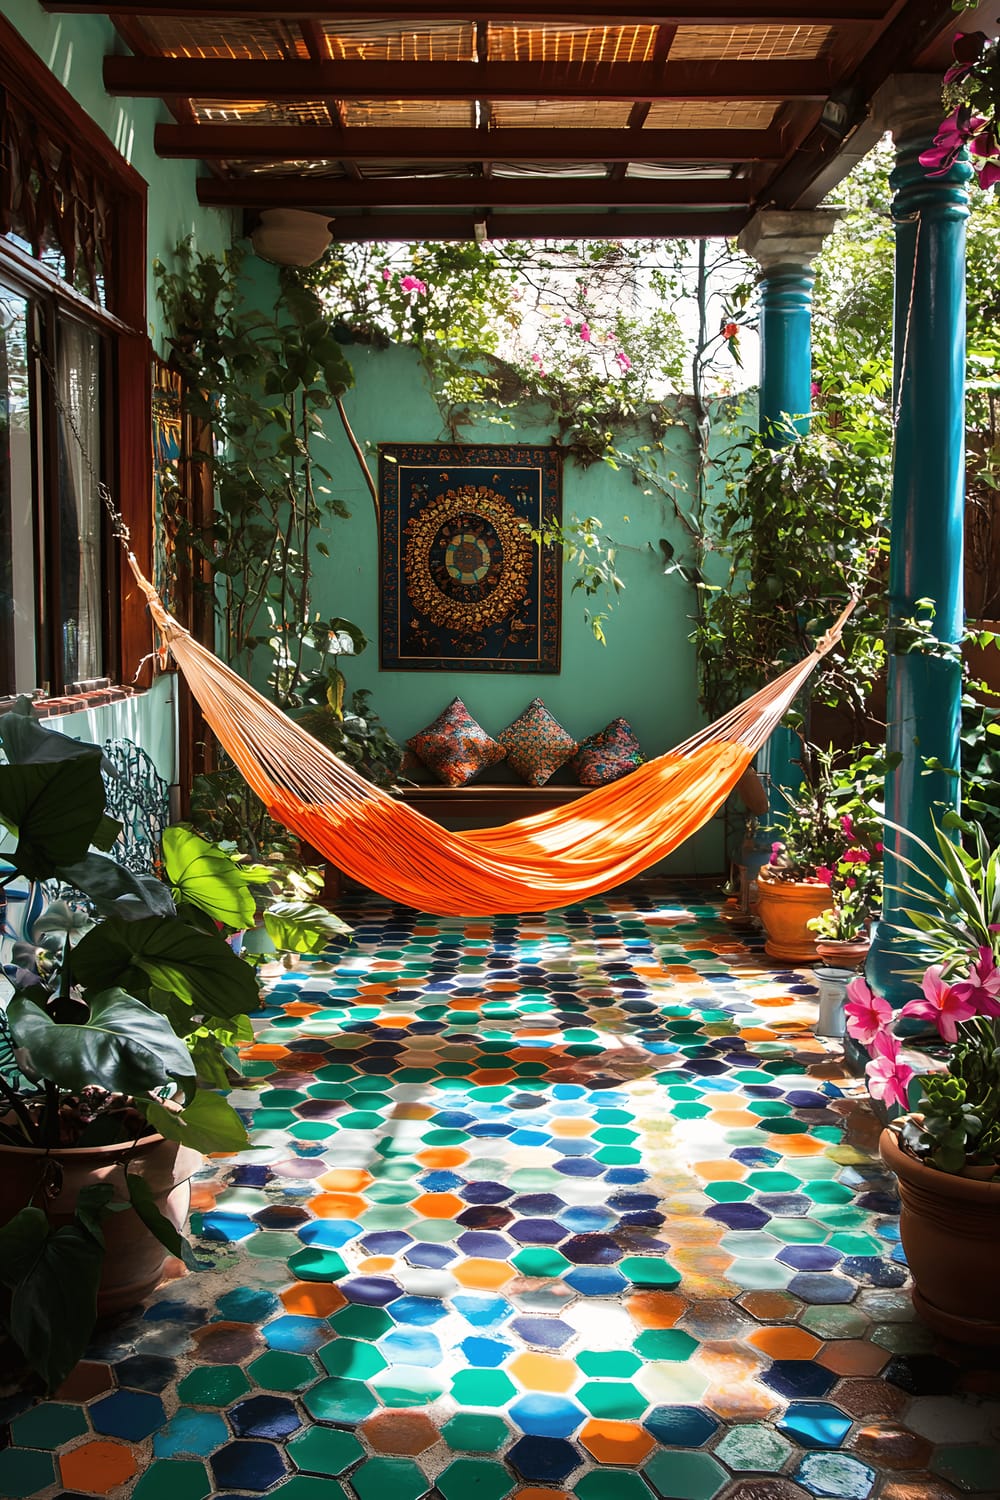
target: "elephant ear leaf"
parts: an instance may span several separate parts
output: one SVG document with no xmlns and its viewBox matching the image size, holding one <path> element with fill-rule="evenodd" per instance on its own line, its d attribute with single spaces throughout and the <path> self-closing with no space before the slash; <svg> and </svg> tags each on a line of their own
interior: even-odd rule
<svg viewBox="0 0 1000 1500">
<path fill-rule="evenodd" d="M 153 917 L 130 921 L 110 919 L 89 932 L 73 952 L 73 966 L 76 979 L 86 987 L 99 984 L 110 974 L 120 980 L 131 967 L 141 970 L 154 988 L 174 996 L 203 1015 L 229 1018 L 257 1009 L 260 1003 L 259 987 L 252 968 L 237 957 L 218 934 L 201 933 L 180 918 Z"/>
<path fill-rule="evenodd" d="M 166 875 L 180 899 L 204 911 L 213 919 L 233 929 L 243 929 L 254 924 L 255 904 L 249 880 L 230 856 L 187 828 L 173 826 L 165 829 L 161 839 Z"/>
<path fill-rule="evenodd" d="M 14 997 L 7 1009 L 8 1022 L 20 1069 L 30 1078 L 48 1080 L 73 1093 L 95 1085 L 114 1093 L 139 1096 L 177 1081 L 189 1091 L 195 1081 L 190 1052 L 163 1017 L 117 987 L 88 995 L 89 1016 L 81 1023 L 55 1023 L 42 1008 L 24 995 Z"/>
<path fill-rule="evenodd" d="M 264 916 L 265 928 L 278 950 L 310 954 L 319 953 L 333 941 L 352 935 L 352 929 L 335 914 L 316 904 L 307 902 L 288 901 L 272 903 Z"/>
<path fill-rule="evenodd" d="M 106 801 L 102 777 L 100 751 L 94 746 L 89 753 L 58 760 L 0 766 L 0 820 L 17 835 L 18 842 L 12 858 L 19 871 L 29 879 L 49 879 L 58 868 L 84 860 L 93 840 L 103 826 Z"/>
</svg>

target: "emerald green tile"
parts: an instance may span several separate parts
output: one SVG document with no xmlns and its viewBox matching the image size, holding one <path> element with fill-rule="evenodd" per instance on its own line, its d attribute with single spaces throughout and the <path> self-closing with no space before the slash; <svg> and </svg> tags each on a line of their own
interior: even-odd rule
<svg viewBox="0 0 1000 1500">
<path fill-rule="evenodd" d="M 709 1184 L 704 1190 L 707 1196 L 716 1202 L 721 1203 L 738 1202 L 745 1201 L 753 1196 L 753 1191 L 749 1184 L 729 1181 Z"/>
<path fill-rule="evenodd" d="M 52 1450 L 61 1447 L 89 1430 L 85 1414 L 80 1407 L 46 1400 L 14 1420 L 11 1425 L 12 1445 L 19 1447 Z"/>
<path fill-rule="evenodd" d="M 576 1394 L 575 1399 L 595 1417 L 610 1420 L 630 1420 L 641 1416 L 649 1404 L 645 1397 L 634 1386 L 618 1381 L 588 1381 Z"/>
<path fill-rule="evenodd" d="M 289 1270 L 294 1276 L 302 1280 L 313 1281 L 335 1281 L 347 1275 L 348 1269 L 340 1255 L 333 1251 L 317 1246 L 308 1246 L 292 1255 L 288 1262 Z"/>
<path fill-rule="evenodd" d="M 241 1246 L 241 1251 L 255 1259 L 286 1262 L 298 1251 L 302 1249 L 302 1242 L 297 1235 L 289 1232 L 260 1231 Z"/>
<path fill-rule="evenodd" d="M 351 1483 L 360 1500 L 416 1500 L 425 1494 L 430 1483 L 416 1463 L 407 1458 L 378 1456 L 366 1460 L 351 1474 Z"/>
<path fill-rule="evenodd" d="M 645 1360 L 660 1360 L 682 1362 L 690 1358 L 699 1346 L 697 1341 L 689 1334 L 678 1328 L 645 1330 L 633 1343 L 638 1354 Z"/>
<path fill-rule="evenodd" d="M 213 1486 L 203 1463 L 193 1460 L 155 1459 L 138 1480 L 132 1492 L 133 1500 L 204 1500 L 212 1494 Z"/>
<path fill-rule="evenodd" d="M 770 1428 L 761 1424 L 736 1425 L 728 1429 L 721 1441 L 715 1447 L 715 1454 L 730 1468 L 736 1471 L 776 1472 L 782 1468 L 792 1451 L 791 1445 Z"/>
<path fill-rule="evenodd" d="M 829 1242 L 831 1246 L 847 1256 L 877 1257 L 885 1253 L 886 1248 L 884 1242 L 871 1235 L 843 1232 L 833 1234 Z"/>
<path fill-rule="evenodd" d="M 486 1369 L 469 1369 L 460 1371 L 454 1376 L 451 1385 L 453 1399 L 460 1405 L 474 1407 L 496 1407 L 505 1405 L 516 1393 L 516 1388 L 508 1376 L 502 1371 Z"/>
<path fill-rule="evenodd" d="M 839 1204 L 853 1201 L 854 1195 L 849 1188 L 840 1183 L 832 1181 L 818 1181 L 805 1184 L 802 1190 L 806 1196 L 818 1203 L 825 1204 Z"/>
<path fill-rule="evenodd" d="M 396 1365 L 385 1369 L 369 1379 L 371 1388 L 376 1391 L 383 1404 L 390 1408 L 424 1406 L 432 1403 L 440 1398 L 447 1388 L 446 1377 L 442 1378 L 436 1370 L 415 1366 Z"/>
<path fill-rule="evenodd" d="M 268 1491 L 269 1500 L 347 1500 L 346 1491 L 338 1482 L 326 1476 L 321 1477 L 302 1475 L 295 1475 Z"/>
<path fill-rule="evenodd" d="M 323 1346 L 319 1351 L 319 1358 L 329 1374 L 360 1380 L 368 1379 L 387 1368 L 387 1363 L 380 1353 L 369 1344 L 344 1337 L 340 1337 Z"/>
<path fill-rule="evenodd" d="M 788 1217 L 790 1218 L 774 1217 L 764 1228 L 765 1233 L 783 1242 L 791 1244 L 804 1243 L 802 1244 L 820 1243 L 826 1240 L 828 1231 L 823 1224 L 812 1218 Z"/>
<path fill-rule="evenodd" d="M 602 1146 L 594 1155 L 595 1160 L 607 1166 L 621 1166 L 638 1165 L 643 1159 L 642 1152 L 636 1149 L 618 1146 Z"/>
<path fill-rule="evenodd" d="M 527 1247 L 513 1256 L 512 1263 L 523 1276 L 542 1278 L 543 1277 L 553 1278 L 562 1276 L 569 1269 L 572 1263 L 556 1250 L 543 1247 Z"/>
<path fill-rule="evenodd" d="M 452 1450 L 489 1453 L 500 1451 L 511 1431 L 501 1417 L 470 1411 L 457 1413 L 448 1420 L 441 1429 L 442 1435 Z"/>
<path fill-rule="evenodd" d="M 54 1483 L 56 1477 L 54 1460 L 52 1454 L 35 1450 L 13 1447 L 0 1451 L 0 1495 L 4 1495 L 4 1500 L 27 1500 Z"/>
<path fill-rule="evenodd" d="M 332 1377 L 319 1383 L 303 1394 L 302 1401 L 309 1414 L 317 1420 L 352 1426 L 359 1424 L 376 1409 L 378 1403 L 366 1386 L 359 1381 L 337 1377 Z"/>
<path fill-rule="evenodd" d="M 206 1365 L 195 1368 L 180 1381 L 177 1388 L 177 1396 L 186 1405 L 217 1407 L 228 1406 L 250 1390 L 250 1383 L 242 1369 L 234 1365 Z"/>
<path fill-rule="evenodd" d="M 728 1481 L 728 1474 L 711 1455 L 699 1452 L 673 1451 L 662 1450 L 653 1455 L 646 1464 L 643 1471 L 658 1495 L 665 1500 L 712 1500 Z"/>
<path fill-rule="evenodd" d="M 291 1439 L 287 1446 L 287 1452 L 297 1468 L 311 1474 L 324 1475 L 338 1475 L 362 1458 L 365 1450 L 353 1434 L 329 1427 L 313 1426 Z"/>
<path fill-rule="evenodd" d="M 503 1465 L 486 1459 L 463 1459 L 455 1459 L 437 1479 L 437 1488 L 446 1500 L 503 1500 L 514 1487 L 514 1481 Z"/>
<path fill-rule="evenodd" d="M 251 1363 L 247 1368 L 247 1372 L 259 1387 L 267 1391 L 282 1392 L 298 1392 L 315 1382 L 319 1373 L 313 1362 L 304 1355 L 276 1350 L 270 1350 Z"/>
<path fill-rule="evenodd" d="M 617 1269 L 637 1287 L 674 1287 L 682 1280 L 680 1273 L 660 1257 L 646 1256 L 629 1256 L 619 1262 Z"/>
<path fill-rule="evenodd" d="M 576 1481 L 573 1488 L 573 1494 L 579 1500 L 652 1500 L 652 1493 L 639 1474 L 618 1469 L 596 1468 Z"/>
<path fill-rule="evenodd" d="M 575 1362 L 585 1375 L 597 1377 L 628 1378 L 641 1368 L 643 1362 L 637 1356 L 629 1351 L 599 1351 L 583 1350 L 575 1356 Z"/>
<path fill-rule="evenodd" d="M 331 1316 L 327 1321 L 340 1337 L 369 1341 L 374 1341 L 394 1326 L 393 1320 L 382 1308 L 370 1307 L 359 1304 L 351 1304 Z"/>
</svg>

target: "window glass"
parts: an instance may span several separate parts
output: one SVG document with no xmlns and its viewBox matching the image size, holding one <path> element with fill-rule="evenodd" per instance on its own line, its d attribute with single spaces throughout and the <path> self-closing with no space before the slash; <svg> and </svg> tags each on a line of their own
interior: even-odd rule
<svg viewBox="0 0 1000 1500">
<path fill-rule="evenodd" d="M 35 564 L 35 526 L 32 397 L 33 370 L 28 351 L 32 312 L 28 298 L 0 282 L 0 694 L 31 691 L 38 685 L 36 628 L 38 573 Z"/>
<path fill-rule="evenodd" d="M 95 329 L 69 318 L 61 318 L 58 327 L 58 360 L 56 384 L 58 475 L 57 541 L 60 606 L 59 624 L 62 654 L 62 681 L 68 685 L 101 677 L 103 670 L 102 645 L 102 506 L 100 493 L 102 392 L 101 387 L 102 339 Z"/>
</svg>

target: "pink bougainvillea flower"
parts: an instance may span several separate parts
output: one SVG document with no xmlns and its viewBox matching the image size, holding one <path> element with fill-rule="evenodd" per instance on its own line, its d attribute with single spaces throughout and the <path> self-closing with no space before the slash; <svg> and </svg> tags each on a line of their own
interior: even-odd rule
<svg viewBox="0 0 1000 1500">
<path fill-rule="evenodd" d="M 382 268 L 382 279 L 387 282 L 392 279 L 393 274 L 389 268 Z"/>
<path fill-rule="evenodd" d="M 785 852 L 785 845 L 781 842 L 776 841 L 772 843 L 771 848 L 770 862 L 772 865 L 778 863 L 781 855 Z"/>
<path fill-rule="evenodd" d="M 995 185 L 1000 179 L 1000 163 L 991 160 L 985 162 L 976 168 L 979 185 L 981 189 L 986 190 Z"/>
<path fill-rule="evenodd" d="M 941 966 L 935 965 L 927 969 L 921 982 L 922 998 L 911 1001 L 901 1008 L 900 1017 L 910 1016 L 934 1021 L 942 1038 L 951 1044 L 957 1040 L 957 1025 L 971 1018 L 976 1012 L 975 1005 L 965 996 L 958 993 L 955 986 L 943 979 Z"/>
<path fill-rule="evenodd" d="M 979 133 L 987 123 L 983 117 L 973 115 L 967 106 L 960 106 L 940 124 L 932 146 L 920 154 L 919 161 L 931 177 L 942 176 L 952 167 L 963 147 Z"/>
<path fill-rule="evenodd" d="M 956 61 L 945 73 L 943 82 L 945 86 L 958 81 L 966 75 L 975 65 L 989 41 L 987 34 L 981 31 L 969 33 L 957 33 L 953 39 L 953 54 Z"/>
<path fill-rule="evenodd" d="M 845 814 L 841 816 L 840 822 L 841 828 L 844 833 L 849 839 L 853 839 L 853 817 L 849 814 Z"/>
<path fill-rule="evenodd" d="M 884 852 L 884 843 L 880 841 L 877 841 L 874 847 L 877 854 L 880 854 Z"/>
<path fill-rule="evenodd" d="M 832 868 L 825 866 L 817 866 L 814 871 L 815 878 L 822 883 L 826 885 L 831 885 L 834 876 L 834 872 Z"/>
<path fill-rule="evenodd" d="M 867 1084 L 872 1097 L 888 1105 L 896 1104 L 904 1111 L 908 1109 L 908 1086 L 914 1075 L 914 1070 L 900 1059 L 899 1041 L 890 1032 L 882 1031 L 873 1039 L 872 1048 L 874 1055 L 865 1067 Z"/>
<path fill-rule="evenodd" d="M 873 993 L 863 976 L 858 975 L 847 987 L 847 1002 L 845 1006 L 848 1035 L 868 1047 L 885 1029 L 893 1017 L 892 1008 L 887 1001 Z"/>
<path fill-rule="evenodd" d="M 810 386 L 810 396 L 814 399 L 821 395 L 822 391 L 822 386 L 820 380 L 812 380 Z"/>
<path fill-rule="evenodd" d="M 619 350 L 614 354 L 614 359 L 621 369 L 622 373 L 627 373 L 632 367 L 632 361 L 624 351 Z"/>
<path fill-rule="evenodd" d="M 400 286 L 405 291 L 411 291 L 420 294 L 426 293 L 428 289 L 427 284 L 422 280 L 412 275 L 407 275 L 401 279 Z"/>
<path fill-rule="evenodd" d="M 848 849 L 841 857 L 841 863 L 861 863 L 866 864 L 871 861 L 871 855 L 869 851 L 863 847 L 859 847 Z"/>
<path fill-rule="evenodd" d="M 588 322 L 583 322 L 580 327 L 579 332 L 579 336 L 582 341 L 589 343 L 592 338 L 592 332 Z"/>
<path fill-rule="evenodd" d="M 985 946 L 979 947 L 977 960 L 970 970 L 967 979 L 958 981 L 953 986 L 955 994 L 973 1005 L 977 1014 L 1000 1019 L 1000 971 L 992 948 Z"/>
</svg>

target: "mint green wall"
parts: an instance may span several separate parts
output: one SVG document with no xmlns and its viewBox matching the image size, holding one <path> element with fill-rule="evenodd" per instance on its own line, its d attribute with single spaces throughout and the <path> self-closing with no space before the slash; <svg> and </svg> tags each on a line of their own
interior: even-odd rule
<svg viewBox="0 0 1000 1500">
<path fill-rule="evenodd" d="M 55 77 L 70 93 L 108 137 L 118 151 L 150 185 L 148 197 L 148 272 L 147 313 L 156 346 L 162 350 L 151 263 L 155 257 L 167 258 L 178 241 L 191 234 L 203 251 L 219 253 L 231 243 L 233 218 L 230 212 L 203 208 L 197 204 L 195 183 L 200 164 L 159 159 L 153 151 L 153 125 L 171 118 L 159 100 L 113 98 L 105 93 L 102 82 L 102 64 L 105 54 L 128 52 L 109 21 L 101 16 L 48 14 L 33 0 L 0 0 L 0 12 L 41 57 Z"/>
<path fill-rule="evenodd" d="M 196 200 L 197 163 L 159 160 L 153 152 L 153 127 L 159 118 L 170 118 L 159 101 L 110 98 L 101 83 L 103 57 L 108 53 L 126 50 L 113 27 L 104 17 L 48 14 L 33 0 L 0 0 L 0 11 L 44 61 L 54 76 L 71 94 L 109 138 L 115 148 L 150 184 L 148 199 L 148 270 L 147 314 L 155 347 L 162 352 L 152 273 L 153 258 L 167 258 L 179 239 L 192 234 L 203 250 L 219 254 L 231 242 L 232 218 L 228 212 L 200 208 Z M 160 679 L 151 691 L 120 703 L 46 721 L 69 735 L 99 741 L 109 737 L 127 737 L 142 745 L 170 784 L 176 780 L 175 678 L 171 674 Z"/>
<path fill-rule="evenodd" d="M 599 645 L 585 620 L 583 592 L 571 592 L 573 568 L 564 571 L 562 665 L 559 674 L 515 675 L 485 673 L 380 671 L 378 664 L 378 536 L 373 504 L 334 410 L 324 415 L 325 439 L 314 444 L 314 455 L 334 476 L 329 488 L 350 507 L 350 520 L 331 519 L 326 534 L 330 559 L 314 554 L 313 604 L 322 616 L 341 615 L 361 625 L 371 645 L 355 662 L 343 663 L 349 686 L 372 689 L 372 704 L 392 733 L 401 740 L 419 730 L 457 694 L 490 732 L 502 730 L 537 694 L 574 737 L 583 738 L 621 714 L 631 721 L 647 754 L 657 754 L 684 740 L 704 722 L 698 706 L 694 650 L 689 640 L 695 603 L 693 590 L 677 575 L 664 576 L 657 541 L 664 536 L 683 554 L 686 538 L 666 501 L 635 486 L 627 473 L 599 463 L 585 470 L 567 462 L 563 479 L 563 515 L 597 516 L 618 548 L 617 568 L 626 586 L 606 623 L 607 645 Z M 450 441 L 414 352 L 398 347 L 381 351 L 355 344 L 347 348 L 357 382 L 343 402 L 360 445 L 407 441 Z M 462 429 L 461 442 L 549 443 L 553 431 L 540 410 L 527 413 L 516 431 L 483 423 Z M 674 856 L 670 869 L 687 873 L 715 873 L 723 866 L 721 829 L 716 824 Z M 247 273 L 260 306 L 270 311 L 277 291 L 273 270 L 251 257 Z M 679 428 L 674 456 L 665 466 L 692 482 L 690 439 Z M 377 480 L 377 454 L 373 447 L 368 461 Z"/>
</svg>

